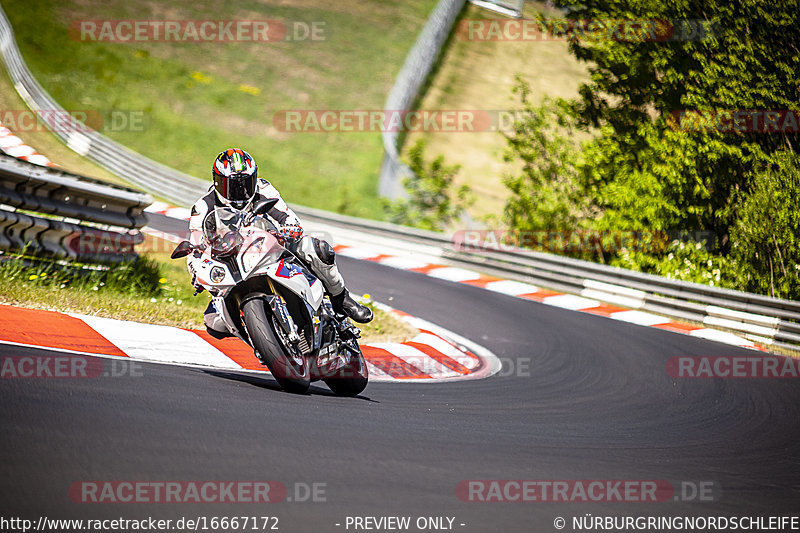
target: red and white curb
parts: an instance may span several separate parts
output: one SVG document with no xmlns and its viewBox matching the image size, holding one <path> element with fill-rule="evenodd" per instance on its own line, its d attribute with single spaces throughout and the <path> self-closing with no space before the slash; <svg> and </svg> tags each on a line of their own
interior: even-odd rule
<svg viewBox="0 0 800 533">
<path fill-rule="evenodd" d="M 237 338 L 215 339 L 202 330 L 191 330 L 78 314 L 39 310 L 0 305 L 0 344 L 44 348 L 67 353 L 127 359 L 146 362 L 259 373 L 269 373 L 258 360 L 250 347 Z M 501 369 L 501 362 L 495 355 L 479 345 L 421 319 L 381 306 L 421 332 L 408 342 L 363 344 L 362 349 L 370 371 L 370 380 L 376 382 L 442 382 L 490 377 Z"/>
<path fill-rule="evenodd" d="M 48 166 L 55 167 L 56 165 L 50 161 L 47 157 L 39 153 L 33 148 L 25 144 L 22 140 L 6 127 L 0 124 L 0 151 L 10 156 L 25 160 L 31 163 L 43 166 Z"/>
<path fill-rule="evenodd" d="M 175 207 L 160 201 L 155 201 L 143 211 L 158 214 L 177 219 L 187 221 L 190 219 L 191 214 L 191 210 L 187 208 Z"/>
<path fill-rule="evenodd" d="M 647 326 L 741 347 L 767 352 L 763 345 L 771 343 L 768 328 L 752 337 L 760 340 L 760 345 L 740 335 L 710 327 L 698 326 L 676 322 L 666 317 L 639 310 L 644 303 L 645 292 L 586 279 L 580 295 L 562 293 L 538 287 L 527 283 L 484 275 L 471 270 L 435 263 L 438 251 L 431 247 L 393 243 L 389 240 L 378 238 L 366 240 L 363 236 L 348 230 L 342 230 L 313 225 L 357 245 L 341 244 L 334 247 L 337 254 L 361 260 L 369 261 L 398 269 L 420 273 L 431 277 L 473 286 L 519 298 L 534 301 L 561 308 L 588 313 L 638 325 Z M 158 201 L 145 210 L 181 220 L 189 220 L 189 209 L 172 207 Z M 738 318 L 714 312 L 709 314 L 704 323 L 710 326 L 725 327 L 725 321 Z M 176 237 L 146 228 L 145 232 L 168 240 L 179 241 Z"/>
</svg>

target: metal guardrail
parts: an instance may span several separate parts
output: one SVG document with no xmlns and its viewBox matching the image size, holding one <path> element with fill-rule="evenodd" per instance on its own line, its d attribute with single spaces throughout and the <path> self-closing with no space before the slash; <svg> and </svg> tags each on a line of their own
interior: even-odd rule
<svg viewBox="0 0 800 533">
<path fill-rule="evenodd" d="M 796 350 L 800 347 L 800 302 L 785 300 L 674 280 L 554 255 L 523 250 L 474 252 L 457 250 L 447 235 L 385 223 L 360 219 L 309 208 L 293 206 L 300 215 L 306 218 L 403 241 L 421 243 L 440 248 L 442 256 L 452 263 L 547 287 L 678 319 L 700 322 L 710 326 L 739 332 L 761 343 Z M 125 179 L 180 205 L 190 205 L 207 190 L 207 183 L 157 163 L 110 140 L 96 132 L 53 131 L 72 148 Z M 393 110 L 409 109 L 437 56 L 466 0 L 441 0 L 403 66 L 385 108 Z M 14 40 L 13 31 L 0 7 L 0 51 L 17 90 L 33 110 L 63 110 L 35 80 L 25 65 Z M 381 174 L 381 188 L 385 189 L 386 173 L 403 172 L 395 144 L 397 136 L 389 134 L 383 138 L 387 154 Z"/>
<path fill-rule="evenodd" d="M 470 3 L 478 6 L 510 17 L 519 18 L 523 15 L 524 0 L 470 0 Z"/>
<path fill-rule="evenodd" d="M 39 166 L 6 156 L 0 156 L 0 203 L 19 209 L 90 221 L 102 224 L 127 228 L 139 228 L 146 224 L 146 216 L 143 210 L 152 203 L 152 198 L 147 194 L 74 174 L 50 167 Z"/>
<path fill-rule="evenodd" d="M 384 104 L 384 109 L 388 112 L 409 111 L 432 70 L 441 51 L 450 34 L 454 23 L 467 0 L 440 0 L 409 53 Z M 411 169 L 400 161 L 398 147 L 399 131 L 384 131 L 383 135 L 384 155 L 379 178 L 379 194 L 391 198 L 395 198 L 404 194 L 403 179 L 412 175 Z"/>
<path fill-rule="evenodd" d="M 800 345 L 800 302 L 785 300 L 677 280 L 553 255 L 529 251 L 497 252 L 459 252 L 451 250 L 444 253 L 446 258 L 475 267 L 573 293 L 589 298 L 671 317 L 744 333 L 766 344 L 788 343 Z"/>
<path fill-rule="evenodd" d="M 139 232 L 125 233 L 99 229 L 64 221 L 39 217 L 19 212 L 13 212 L 0 209 L 0 249 L 5 250 L 26 251 L 87 262 L 107 262 L 114 263 L 136 257 L 134 247 L 143 242 L 144 236 Z"/>
<path fill-rule="evenodd" d="M 0 227 L 0 249 L 9 250 L 31 249 L 41 253 L 83 260 L 119 261 L 134 256 L 133 246 L 143 241 L 143 235 L 137 231 L 124 231 L 143 227 L 148 220 L 143 210 L 152 203 L 151 195 L 109 184 L 49 167 L 43 167 L 6 156 L 0 156 Z M 85 223 L 95 223 L 94 227 Z"/>
</svg>

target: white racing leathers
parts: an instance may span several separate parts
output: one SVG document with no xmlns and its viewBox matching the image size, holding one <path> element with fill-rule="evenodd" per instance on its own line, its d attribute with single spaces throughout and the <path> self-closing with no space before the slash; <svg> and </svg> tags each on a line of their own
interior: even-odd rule
<svg viewBox="0 0 800 533">
<path fill-rule="evenodd" d="M 344 280 L 335 263 L 335 255 L 331 246 L 325 241 L 303 234 L 295 244 L 288 247 L 311 268 L 314 275 L 321 280 L 327 292 L 332 296 L 340 295 L 345 289 Z M 257 196 L 251 204 L 258 200 L 258 195 L 266 199 L 278 198 L 278 202 L 267 214 L 277 227 L 290 226 L 302 227 L 296 215 L 281 197 L 277 189 L 265 179 L 259 179 Z M 203 242 L 203 222 L 207 214 L 216 207 L 221 205 L 212 186 L 208 193 L 196 202 L 192 208 L 189 224 L 191 244 L 197 246 Z M 206 312 L 204 319 L 207 326 L 217 331 L 227 331 L 212 304 Z M 203 261 L 199 254 L 190 254 L 187 259 L 187 267 L 197 261 Z"/>
</svg>

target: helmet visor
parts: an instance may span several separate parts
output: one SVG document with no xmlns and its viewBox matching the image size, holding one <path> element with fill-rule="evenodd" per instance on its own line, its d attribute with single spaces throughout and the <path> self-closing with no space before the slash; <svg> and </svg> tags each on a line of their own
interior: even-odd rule
<svg viewBox="0 0 800 533">
<path fill-rule="evenodd" d="M 235 207 L 240 208 L 244 206 L 254 195 L 256 191 L 256 176 L 235 175 L 230 177 L 221 177 L 217 191 Z"/>
</svg>

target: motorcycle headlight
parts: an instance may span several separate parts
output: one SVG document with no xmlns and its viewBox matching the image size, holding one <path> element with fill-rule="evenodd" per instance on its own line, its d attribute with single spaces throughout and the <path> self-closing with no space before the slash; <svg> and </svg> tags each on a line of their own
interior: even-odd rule
<svg viewBox="0 0 800 533">
<path fill-rule="evenodd" d="M 215 283 L 219 283 L 223 281 L 226 275 L 225 271 L 222 267 L 218 266 L 214 266 L 210 272 L 210 277 L 211 281 Z"/>
</svg>

